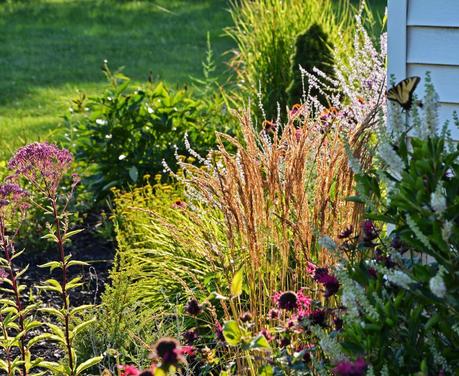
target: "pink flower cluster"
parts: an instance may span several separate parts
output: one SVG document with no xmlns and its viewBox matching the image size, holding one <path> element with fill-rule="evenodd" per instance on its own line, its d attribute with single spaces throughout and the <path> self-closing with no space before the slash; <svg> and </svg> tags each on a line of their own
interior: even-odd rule
<svg viewBox="0 0 459 376">
<path fill-rule="evenodd" d="M 67 149 L 59 149 L 56 145 L 45 143 L 39 143 L 35 142 L 19 149 L 16 153 L 10 160 L 7 167 L 14 172 L 16 177 L 23 177 L 34 185 L 43 189 L 48 193 L 55 194 L 62 177 L 69 168 L 73 160 L 72 154 Z"/>
<path fill-rule="evenodd" d="M 273 301 L 279 309 L 284 309 L 290 311 L 297 311 L 298 315 L 304 313 L 304 314 L 309 313 L 312 299 L 305 294 L 304 289 L 302 289 L 297 292 L 290 291 L 282 292 L 276 292 L 273 296 Z"/>
<path fill-rule="evenodd" d="M 5 184 L 0 184 L 0 208 L 8 205 L 12 203 L 20 204 L 28 195 L 28 193 L 16 184 L 12 183 L 7 183 Z"/>
<path fill-rule="evenodd" d="M 368 367 L 366 362 L 363 358 L 359 358 L 354 361 L 344 360 L 338 363 L 333 370 L 334 375 L 339 376 L 364 376 Z"/>
</svg>

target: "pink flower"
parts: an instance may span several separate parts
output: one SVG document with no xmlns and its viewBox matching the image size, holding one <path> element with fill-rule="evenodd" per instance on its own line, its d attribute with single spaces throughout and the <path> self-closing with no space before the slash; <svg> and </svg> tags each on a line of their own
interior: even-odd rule
<svg viewBox="0 0 459 376">
<path fill-rule="evenodd" d="M 122 366 L 118 366 L 121 371 L 121 376 L 136 376 L 140 375 L 141 372 L 135 366 L 131 365 L 120 365 Z"/>
<path fill-rule="evenodd" d="M 193 356 L 194 352 L 192 346 L 181 346 L 179 342 L 175 338 L 164 337 L 157 341 L 154 347 L 153 353 L 149 356 L 156 360 L 160 361 L 163 366 L 168 367 L 172 365 L 176 365 L 179 363 L 186 363 L 185 355 Z"/>
<path fill-rule="evenodd" d="M 353 361 L 344 360 L 338 363 L 336 367 L 333 369 L 333 373 L 337 376 L 361 376 L 365 375 L 368 366 L 366 362 L 363 358 L 358 358 L 357 360 Z"/>
<path fill-rule="evenodd" d="M 21 176 L 36 186 L 50 194 L 55 194 L 58 186 L 62 178 L 70 166 L 73 160 L 72 154 L 67 149 L 59 149 L 56 145 L 45 143 L 39 143 L 35 142 L 19 149 L 16 153 L 10 160 L 8 164 L 8 168 L 13 171 L 17 177 Z"/>
<path fill-rule="evenodd" d="M 314 276 L 315 272 L 317 268 L 317 266 L 311 262 L 308 261 L 307 264 L 307 270 L 306 268 L 307 273 L 311 275 L 312 276 Z"/>
</svg>

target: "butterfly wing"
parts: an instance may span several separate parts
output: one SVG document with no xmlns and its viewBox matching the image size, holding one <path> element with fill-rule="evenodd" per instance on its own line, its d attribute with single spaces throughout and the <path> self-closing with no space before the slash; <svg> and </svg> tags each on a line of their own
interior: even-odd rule
<svg viewBox="0 0 459 376">
<path fill-rule="evenodd" d="M 409 77 L 403 80 L 393 87 L 387 92 L 387 98 L 400 104 L 401 107 L 407 111 L 411 108 L 413 96 L 415 90 L 420 81 L 420 77 L 416 76 L 412 76 L 414 77 Z"/>
</svg>

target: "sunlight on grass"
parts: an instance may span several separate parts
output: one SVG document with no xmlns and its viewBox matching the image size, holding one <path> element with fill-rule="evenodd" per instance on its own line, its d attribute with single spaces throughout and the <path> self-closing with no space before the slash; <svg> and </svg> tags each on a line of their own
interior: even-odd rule
<svg viewBox="0 0 459 376">
<path fill-rule="evenodd" d="M 208 0 L 193 2 L 181 0 L 123 3 L 112 1 L 84 1 L 43 0 L 29 3 L 0 4 L 0 32 L 2 43 L 2 54 L 0 58 L 0 129 L 2 133 L 0 140 L 0 159 L 10 155 L 10 150 L 26 142 L 59 134 L 62 121 L 71 101 L 80 89 L 90 95 L 98 94 L 105 86 L 105 78 L 100 69 L 103 60 L 107 59 L 113 69 L 124 66 L 124 73 L 140 82 L 146 80 L 150 71 L 155 79 L 181 84 L 189 81 L 190 75 L 198 77 L 201 73 L 201 64 L 206 48 L 206 35 L 209 30 L 217 59 L 222 62 L 222 54 L 233 46 L 228 38 L 222 37 L 222 28 L 230 24 L 230 17 L 226 11 L 227 1 Z M 219 64 L 221 74 L 225 68 L 224 64 Z"/>
</svg>

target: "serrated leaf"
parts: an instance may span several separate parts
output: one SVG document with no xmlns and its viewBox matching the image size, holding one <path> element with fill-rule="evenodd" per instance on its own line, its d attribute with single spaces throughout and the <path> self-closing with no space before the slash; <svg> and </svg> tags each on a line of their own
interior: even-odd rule
<svg viewBox="0 0 459 376">
<path fill-rule="evenodd" d="M 231 293 L 233 297 L 237 297 L 241 295 L 242 291 L 243 283 L 243 271 L 241 268 L 234 276 L 231 285 Z"/>
</svg>

